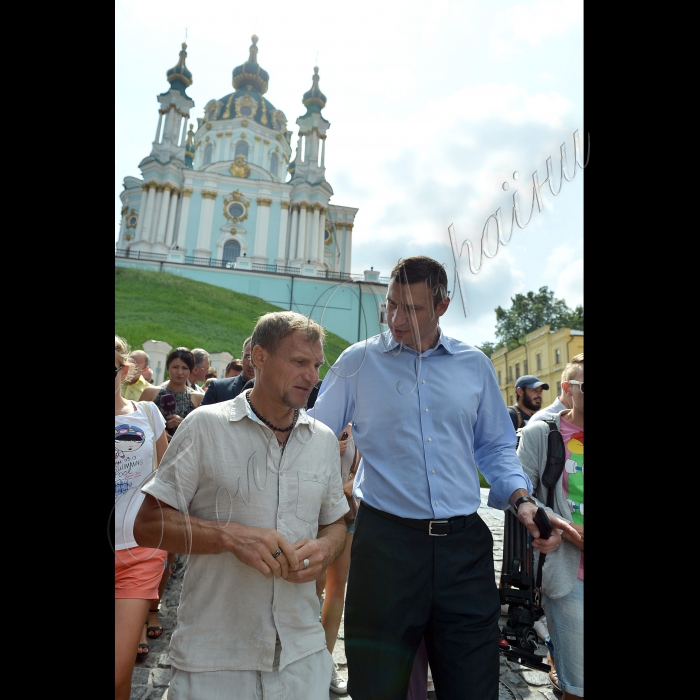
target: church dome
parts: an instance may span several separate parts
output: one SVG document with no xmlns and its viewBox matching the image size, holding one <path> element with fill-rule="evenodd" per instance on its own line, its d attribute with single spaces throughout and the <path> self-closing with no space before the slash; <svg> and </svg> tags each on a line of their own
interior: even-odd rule
<svg viewBox="0 0 700 700">
<path fill-rule="evenodd" d="M 185 61 L 187 54 L 186 50 L 187 46 L 183 41 L 179 57 L 178 63 L 166 72 L 166 76 L 172 87 L 178 89 L 184 96 L 186 88 L 192 84 L 192 72 L 185 66 Z"/>
<path fill-rule="evenodd" d="M 319 69 L 317 65 L 314 68 L 314 74 L 312 78 L 313 84 L 311 89 L 305 93 L 304 93 L 302 101 L 307 108 L 308 112 L 314 111 L 319 112 L 325 107 L 327 100 L 326 96 L 321 91 L 318 86 L 320 78 L 318 74 Z"/>
<path fill-rule="evenodd" d="M 250 48 L 250 52 L 248 61 L 233 69 L 233 86 L 235 90 L 242 88 L 264 94 L 268 88 L 269 74 L 257 64 L 257 55 L 258 49 L 256 45 L 258 40 L 258 36 L 254 35 L 251 38 L 253 43 Z"/>
</svg>

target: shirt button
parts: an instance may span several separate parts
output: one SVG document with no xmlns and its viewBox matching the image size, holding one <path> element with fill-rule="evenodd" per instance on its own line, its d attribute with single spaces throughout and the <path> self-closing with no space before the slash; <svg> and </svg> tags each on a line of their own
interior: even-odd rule
<svg viewBox="0 0 700 700">
<path fill-rule="evenodd" d="M 432 438 L 428 438 L 428 442 L 432 442 Z"/>
<path fill-rule="evenodd" d="M 435 470 L 434 469 L 430 472 L 433 474 L 435 474 Z"/>
<path fill-rule="evenodd" d="M 437 501 L 435 503 L 436 506 L 439 505 Z"/>
<path fill-rule="evenodd" d="M 425 384 L 427 382 L 424 380 L 422 380 L 422 384 Z"/>
<path fill-rule="evenodd" d="M 425 410 L 425 412 L 428 412 L 429 410 L 430 409 L 426 407 Z"/>
</svg>

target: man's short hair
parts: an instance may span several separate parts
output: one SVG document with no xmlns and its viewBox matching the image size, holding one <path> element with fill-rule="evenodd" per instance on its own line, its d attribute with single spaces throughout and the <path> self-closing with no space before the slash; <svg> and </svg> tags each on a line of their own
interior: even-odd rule
<svg viewBox="0 0 700 700">
<path fill-rule="evenodd" d="M 426 281 L 432 293 L 434 307 L 447 295 L 447 275 L 443 265 L 430 257 L 418 255 L 402 259 L 395 265 L 390 274 L 390 280 L 400 284 L 412 284 L 416 282 Z"/>
<path fill-rule="evenodd" d="M 194 357 L 195 361 L 195 366 L 199 368 L 203 366 L 204 360 L 209 358 L 209 355 L 207 351 L 201 348 L 196 348 L 191 351 Z"/>
<path fill-rule="evenodd" d="M 130 355 L 131 359 L 143 358 L 144 362 L 144 366 L 150 366 L 150 358 L 148 354 L 143 350 L 137 350 L 132 351 Z"/>
<path fill-rule="evenodd" d="M 581 366 L 583 366 L 584 360 L 584 353 L 582 352 L 571 358 L 571 359 L 564 369 L 562 375 L 562 381 L 568 381 L 577 375 Z"/>
<path fill-rule="evenodd" d="M 243 367 L 240 360 L 236 359 L 228 363 L 228 364 L 225 369 L 225 373 L 227 373 L 233 369 L 237 371 L 242 371 Z"/>
<path fill-rule="evenodd" d="M 252 335 L 244 340 L 242 345 L 242 349 L 244 349 L 246 344 L 250 343 L 252 339 Z M 251 344 L 251 348 L 252 350 L 252 346 Z"/>
<path fill-rule="evenodd" d="M 325 340 L 325 330 L 316 322 L 299 313 L 291 311 L 283 311 L 281 312 L 271 312 L 264 315 L 259 318 L 251 337 L 251 349 L 258 344 L 269 352 L 275 354 L 280 343 L 284 338 L 296 332 L 304 332 L 310 344 L 320 341 L 323 346 Z"/>
</svg>

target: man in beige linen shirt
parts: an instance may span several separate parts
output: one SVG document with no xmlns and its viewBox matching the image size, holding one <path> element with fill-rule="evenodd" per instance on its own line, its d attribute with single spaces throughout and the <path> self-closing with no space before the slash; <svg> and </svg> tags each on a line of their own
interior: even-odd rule
<svg viewBox="0 0 700 700">
<path fill-rule="evenodd" d="M 314 581 L 343 550 L 346 529 L 342 518 L 348 507 L 342 490 L 337 439 L 327 426 L 308 417 L 304 409 L 322 363 L 324 331 L 318 324 L 295 312 L 276 312 L 261 316 L 252 335 L 252 359 L 256 369 L 255 387 L 231 400 L 198 408 L 181 423 L 152 481 L 143 487 L 146 498 L 133 526 L 137 543 L 189 555 L 176 626 L 170 642 L 171 681 L 168 700 L 209 700 L 217 698 L 250 698 L 273 691 L 288 700 L 327 700 L 333 664 L 319 620 Z"/>
</svg>

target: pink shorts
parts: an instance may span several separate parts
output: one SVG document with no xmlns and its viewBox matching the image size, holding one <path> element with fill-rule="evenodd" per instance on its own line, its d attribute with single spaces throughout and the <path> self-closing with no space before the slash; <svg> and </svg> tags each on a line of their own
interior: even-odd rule
<svg viewBox="0 0 700 700">
<path fill-rule="evenodd" d="M 158 600 L 158 589 L 164 570 L 168 551 L 137 546 L 130 548 L 115 551 L 115 598 L 143 599 Z"/>
</svg>

